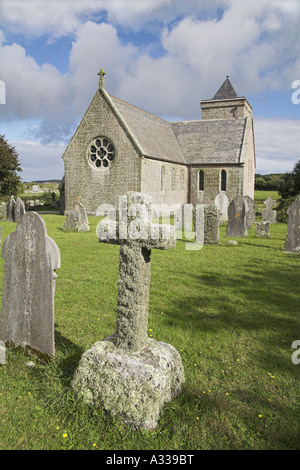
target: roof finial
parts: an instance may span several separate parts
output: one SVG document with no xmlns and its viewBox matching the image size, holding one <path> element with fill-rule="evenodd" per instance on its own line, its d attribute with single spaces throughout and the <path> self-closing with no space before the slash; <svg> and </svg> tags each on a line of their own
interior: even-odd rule
<svg viewBox="0 0 300 470">
<path fill-rule="evenodd" d="M 98 74 L 100 77 L 99 83 L 99 87 L 104 89 L 105 87 L 104 79 L 104 75 L 106 75 L 106 72 L 101 68 L 100 72 L 98 72 Z"/>
</svg>

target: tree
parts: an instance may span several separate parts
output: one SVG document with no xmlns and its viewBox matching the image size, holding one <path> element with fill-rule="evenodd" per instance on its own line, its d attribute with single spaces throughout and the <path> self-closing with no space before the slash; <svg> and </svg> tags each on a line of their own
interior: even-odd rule
<svg viewBox="0 0 300 470">
<path fill-rule="evenodd" d="M 300 193 L 300 159 L 295 166 L 292 172 L 284 174 L 279 187 L 278 192 L 281 198 L 279 204 L 277 208 L 277 220 L 280 222 L 287 222 L 288 218 L 287 213 L 288 208 L 293 202 Z"/>
<path fill-rule="evenodd" d="M 279 194 L 283 200 L 284 199 L 293 198 L 300 194 L 300 159 L 296 165 L 295 165 L 293 170 L 291 173 L 287 173 L 284 175 L 278 190 Z"/>
<path fill-rule="evenodd" d="M 17 173 L 18 172 L 22 171 L 20 164 L 18 160 L 18 155 L 14 147 L 8 144 L 6 140 L 4 135 L 0 135 L 0 194 L 5 195 L 16 195 L 18 186 L 21 180 Z"/>
</svg>

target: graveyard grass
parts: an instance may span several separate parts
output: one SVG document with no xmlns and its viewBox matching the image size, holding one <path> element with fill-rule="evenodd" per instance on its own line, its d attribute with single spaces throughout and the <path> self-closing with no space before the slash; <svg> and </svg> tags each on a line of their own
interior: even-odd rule
<svg viewBox="0 0 300 470">
<path fill-rule="evenodd" d="M 89 217 L 90 233 L 66 233 L 61 230 L 64 222 L 64 216 L 44 214 L 44 218 L 49 236 L 55 240 L 61 252 L 61 269 L 57 272 L 55 304 L 55 330 L 56 356 L 48 362 L 26 355 L 24 351 L 7 348 L 7 365 L 0 365 L 0 449 L 165 450 L 237 450 L 300 449 L 299 365 L 292 363 L 292 343 L 300 338 L 300 305 L 299 290 L 300 256 L 283 253 L 287 227 L 284 223 L 271 225 L 271 239 L 258 239 L 254 227 L 246 238 L 237 238 L 238 246 L 226 246 L 226 224 L 220 227 L 221 245 L 206 245 L 200 251 L 186 251 L 184 241 L 178 239 L 176 249 L 166 251 L 152 250 L 152 259 L 148 334 L 154 338 L 171 344 L 181 353 L 186 379 L 181 395 L 174 401 L 165 405 L 156 430 L 152 431 L 136 430 L 107 415 L 102 408 L 91 409 L 74 396 L 70 384 L 81 354 L 96 341 L 103 339 L 115 331 L 117 302 L 118 257 L 119 246 L 98 243 L 95 231 L 98 218 Z M 15 229 L 15 224 L 4 222 L 1 247 L 6 236 Z M 3 282 L 3 261 L 1 258 L 0 273 L 0 287 Z M 28 359 L 35 362 L 35 368 L 27 368 Z"/>
</svg>

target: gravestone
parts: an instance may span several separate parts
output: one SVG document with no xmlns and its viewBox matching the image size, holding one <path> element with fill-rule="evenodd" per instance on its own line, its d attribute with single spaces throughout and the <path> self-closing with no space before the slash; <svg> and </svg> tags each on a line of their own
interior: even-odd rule
<svg viewBox="0 0 300 470">
<path fill-rule="evenodd" d="M 74 205 L 74 210 L 78 212 L 79 216 L 78 221 L 78 232 L 86 232 L 90 231 L 87 214 L 84 205 L 80 202 L 80 198 L 79 197 Z"/>
<path fill-rule="evenodd" d="M 22 200 L 18 197 L 17 198 L 14 205 L 14 220 L 17 224 L 19 222 L 21 218 L 25 213 L 25 206 Z"/>
<path fill-rule="evenodd" d="M 300 253 L 300 194 L 295 200 L 289 207 L 287 212 L 288 214 L 288 221 L 287 234 L 286 241 L 284 247 L 284 251 L 290 253 Z"/>
<path fill-rule="evenodd" d="M 141 193 L 131 192 L 123 198 L 121 214 L 127 213 L 126 221 L 122 216 L 118 221 L 100 221 L 97 227 L 97 234 L 100 242 L 106 242 L 120 245 L 119 261 L 118 306 L 116 332 L 105 340 L 97 342 L 83 354 L 73 379 L 72 386 L 75 394 L 82 396 L 85 403 L 94 407 L 102 406 L 114 416 L 118 416 L 123 422 L 144 429 L 155 429 L 163 405 L 177 396 L 184 381 L 184 372 L 180 356 L 174 347 L 168 344 L 149 338 L 147 333 L 151 256 L 151 249 L 170 249 L 176 246 L 175 227 L 170 225 L 152 224 L 151 197 Z"/>
<path fill-rule="evenodd" d="M 0 205 L 0 221 L 5 221 L 6 217 L 6 204 L 2 202 Z"/>
<path fill-rule="evenodd" d="M 270 238 L 270 222 L 268 221 L 259 221 L 257 222 L 256 223 L 256 235 L 260 238 Z"/>
<path fill-rule="evenodd" d="M 255 205 L 254 201 L 251 197 L 246 195 L 244 198 L 247 204 L 246 217 L 246 224 L 247 228 L 251 229 L 255 220 L 255 216 L 256 214 L 255 209 Z"/>
<path fill-rule="evenodd" d="M 6 348 L 5 344 L 1 339 L 0 341 L 0 365 L 6 364 Z"/>
<path fill-rule="evenodd" d="M 228 213 L 228 224 L 226 230 L 226 236 L 233 237 L 244 237 L 248 235 L 247 227 L 246 222 L 246 204 L 244 198 L 238 194 L 231 202 L 229 206 Z"/>
<path fill-rule="evenodd" d="M 16 231 L 7 236 L 3 244 L 2 256 L 5 261 L 2 300 L 0 319 L 0 339 L 6 343 L 11 343 L 16 347 L 20 346 L 24 348 L 28 347 L 40 353 L 51 356 L 55 355 L 54 336 L 54 303 L 55 281 L 56 275 L 55 270 L 60 268 L 60 255 L 57 245 L 47 234 L 46 226 L 42 218 L 34 211 L 24 214 L 17 226 Z"/>
<path fill-rule="evenodd" d="M 219 221 L 220 224 L 228 220 L 228 199 L 226 194 L 222 192 L 215 197 L 214 204 L 217 208 Z"/>
<path fill-rule="evenodd" d="M 71 231 L 86 232 L 90 230 L 87 217 L 86 211 L 83 205 L 78 198 L 75 204 L 74 203 L 74 208 L 66 212 L 65 220 L 63 228 L 63 231 Z"/>
<path fill-rule="evenodd" d="M 15 204 L 15 200 L 13 196 L 11 196 L 11 197 L 8 203 L 7 202 L 6 211 L 6 221 L 9 222 L 15 222 L 14 208 Z"/>
<path fill-rule="evenodd" d="M 219 244 L 220 242 L 219 220 L 218 215 L 218 210 L 216 206 L 212 204 L 204 205 L 204 244 Z"/>
<path fill-rule="evenodd" d="M 264 202 L 266 206 L 266 209 L 263 209 L 262 212 L 262 220 L 264 221 L 268 221 L 272 224 L 276 223 L 277 219 L 277 215 L 275 210 L 273 209 L 276 203 L 277 202 L 270 197 L 268 197 Z"/>
</svg>

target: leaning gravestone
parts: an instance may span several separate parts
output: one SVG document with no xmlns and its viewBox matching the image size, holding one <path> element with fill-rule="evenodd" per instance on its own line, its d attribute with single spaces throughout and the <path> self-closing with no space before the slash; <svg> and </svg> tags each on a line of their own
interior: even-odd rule
<svg viewBox="0 0 300 470">
<path fill-rule="evenodd" d="M 214 204 L 217 208 L 219 221 L 220 224 L 228 220 L 228 199 L 226 194 L 222 192 L 215 197 Z"/>
<path fill-rule="evenodd" d="M 300 253 L 300 194 L 295 200 L 289 207 L 287 212 L 288 214 L 288 221 L 287 234 L 286 241 L 284 247 L 284 251 L 290 253 Z"/>
<path fill-rule="evenodd" d="M 163 405 L 178 395 L 184 380 L 184 372 L 180 356 L 173 346 L 147 337 L 148 305 L 150 282 L 151 251 L 153 248 L 166 250 L 176 246 L 175 226 L 152 224 L 151 197 L 141 193 L 131 192 L 123 198 L 122 206 L 127 205 L 127 221 L 100 221 L 97 227 L 97 234 L 100 242 L 120 244 L 118 292 L 118 308 L 116 332 L 104 340 L 96 343 L 83 354 L 73 379 L 72 386 L 75 393 L 82 396 L 85 403 L 95 407 L 101 405 L 114 416 L 118 416 L 123 422 L 144 429 L 155 429 Z"/>
<path fill-rule="evenodd" d="M 246 195 L 244 198 L 247 204 L 246 217 L 246 224 L 247 228 L 251 229 L 253 224 L 255 221 L 255 216 L 256 214 L 255 209 L 255 205 L 254 201 L 250 196 Z"/>
<path fill-rule="evenodd" d="M 11 197 L 8 203 L 7 202 L 6 211 L 6 221 L 9 222 L 15 222 L 14 208 L 15 204 L 15 200 L 13 196 L 11 196 Z"/>
<path fill-rule="evenodd" d="M 11 343 L 16 347 L 20 346 L 24 348 L 28 347 L 40 353 L 52 356 L 55 354 L 54 337 L 54 312 L 55 270 L 60 268 L 60 254 L 56 243 L 48 236 L 45 224 L 42 218 L 36 212 L 27 212 L 21 219 L 17 226 L 16 231 L 12 233 L 5 239 L 2 250 L 2 256 L 5 261 L 2 300 L 0 319 L 0 339 L 6 343 Z"/>
<path fill-rule="evenodd" d="M 78 232 L 86 232 L 90 231 L 86 210 L 84 206 L 80 201 L 80 198 L 78 198 L 74 206 L 74 210 L 78 212 L 79 216 L 78 221 Z"/>
<path fill-rule="evenodd" d="M 244 198 L 238 194 L 231 202 L 229 206 L 228 213 L 228 223 L 226 231 L 226 236 L 235 237 L 244 237 L 248 235 L 247 227 L 246 222 L 246 204 Z"/>
<path fill-rule="evenodd" d="M 263 209 L 262 212 L 262 220 L 264 221 L 268 221 L 272 224 L 276 223 L 277 219 L 277 217 L 276 210 L 273 210 L 274 207 L 276 203 L 277 202 L 270 197 L 268 197 L 264 202 L 266 206 L 266 209 Z"/>
<path fill-rule="evenodd" d="M 18 197 L 17 198 L 14 205 L 14 214 L 15 222 L 18 223 L 23 215 L 26 213 L 25 208 L 25 206 L 22 200 Z"/>
</svg>

